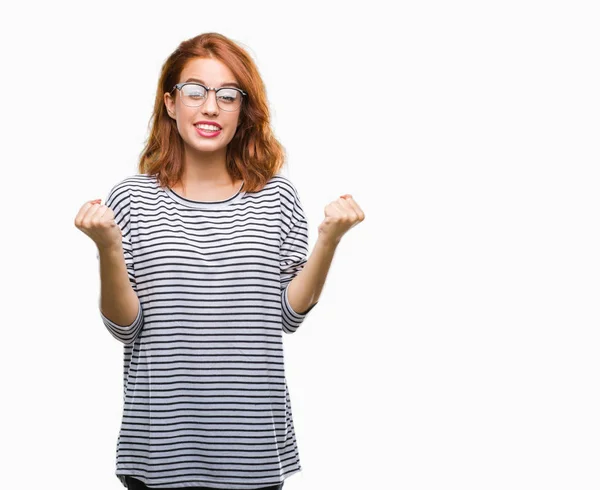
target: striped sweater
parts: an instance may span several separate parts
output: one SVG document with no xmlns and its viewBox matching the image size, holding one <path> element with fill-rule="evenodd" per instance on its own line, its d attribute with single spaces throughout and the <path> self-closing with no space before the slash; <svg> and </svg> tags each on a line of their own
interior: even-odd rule
<svg viewBox="0 0 600 490">
<path fill-rule="evenodd" d="M 278 483 L 301 470 L 284 367 L 282 333 L 295 333 L 313 306 L 301 313 L 293 310 L 287 296 L 287 286 L 306 264 L 308 249 L 308 224 L 296 189 L 288 178 L 278 173 L 257 193 L 238 192 L 223 201 L 197 201 L 184 198 L 168 187 L 162 188 L 154 176 L 140 174 L 127 177 L 112 187 L 104 204 L 112 209 L 123 236 L 123 249 L 129 280 L 139 299 L 138 317 L 129 326 L 118 325 L 99 312 L 105 327 L 124 346 L 124 410 L 117 443 L 116 475 L 125 487 L 125 475 L 133 476 L 151 487 L 184 488 L 194 486 L 227 489 L 253 489 Z"/>
</svg>

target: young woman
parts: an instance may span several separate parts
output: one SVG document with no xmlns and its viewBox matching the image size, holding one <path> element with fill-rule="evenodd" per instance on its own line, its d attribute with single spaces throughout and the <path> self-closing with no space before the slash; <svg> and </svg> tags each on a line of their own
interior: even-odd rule
<svg viewBox="0 0 600 490">
<path fill-rule="evenodd" d="M 282 333 L 294 334 L 319 299 L 335 250 L 344 234 L 365 216 L 349 194 L 327 204 L 314 251 L 308 256 L 308 225 L 298 192 L 290 180 L 280 174 L 285 152 L 272 133 L 264 85 L 252 58 L 237 44 L 218 33 L 206 33 L 182 42 L 165 62 L 158 84 L 150 135 L 139 163 L 139 173 L 123 179 L 110 190 L 104 206 L 97 200 L 84 203 L 74 223 L 97 244 L 101 279 L 100 315 L 109 332 L 124 345 L 124 411 L 117 444 L 116 474 L 125 487 L 136 489 L 159 488 L 281 489 L 286 478 L 301 470 L 284 367 Z"/>
</svg>

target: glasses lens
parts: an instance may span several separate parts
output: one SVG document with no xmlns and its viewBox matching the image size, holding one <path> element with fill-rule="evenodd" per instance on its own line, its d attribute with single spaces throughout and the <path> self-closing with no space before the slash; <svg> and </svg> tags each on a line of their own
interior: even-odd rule
<svg viewBox="0 0 600 490">
<path fill-rule="evenodd" d="M 203 104 L 206 100 L 208 96 L 208 92 L 203 86 L 195 84 L 187 84 L 182 87 L 181 92 L 182 101 L 186 106 L 197 107 Z M 223 110 L 228 111 L 232 111 L 236 110 L 241 106 L 242 94 L 235 89 L 225 88 L 217 90 L 217 105 Z"/>
<path fill-rule="evenodd" d="M 229 111 L 236 110 L 240 106 L 242 97 L 241 93 L 233 89 L 224 88 L 217 91 L 217 101 L 220 108 L 224 110 Z"/>
<path fill-rule="evenodd" d="M 187 84 L 182 87 L 181 92 L 182 99 L 184 104 L 190 106 L 199 106 L 206 100 L 206 96 L 207 92 L 205 88 L 200 85 L 192 84 Z"/>
</svg>

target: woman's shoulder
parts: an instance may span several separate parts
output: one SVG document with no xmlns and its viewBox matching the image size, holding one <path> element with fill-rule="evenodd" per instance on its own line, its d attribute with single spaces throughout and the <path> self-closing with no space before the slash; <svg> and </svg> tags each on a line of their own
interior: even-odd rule
<svg viewBox="0 0 600 490">
<path fill-rule="evenodd" d="M 125 193 L 130 196 L 133 194 L 137 194 L 154 190 L 158 185 L 157 177 L 146 174 L 131 174 L 114 183 L 110 191 L 110 194 L 116 193 L 121 194 Z"/>
<path fill-rule="evenodd" d="M 157 176 L 153 176 L 146 174 L 132 174 L 123 178 L 114 185 L 114 187 L 123 187 L 134 188 L 147 187 L 150 185 L 158 184 Z"/>
<path fill-rule="evenodd" d="M 298 200 L 298 192 L 296 187 L 290 178 L 280 173 L 272 177 L 267 185 L 273 185 L 277 187 L 279 191 L 281 196 L 290 200 Z"/>
<path fill-rule="evenodd" d="M 271 177 L 269 181 L 270 184 L 271 182 L 275 185 L 280 186 L 282 185 L 287 186 L 293 186 L 291 179 L 287 176 L 281 173 L 278 173 Z"/>
</svg>

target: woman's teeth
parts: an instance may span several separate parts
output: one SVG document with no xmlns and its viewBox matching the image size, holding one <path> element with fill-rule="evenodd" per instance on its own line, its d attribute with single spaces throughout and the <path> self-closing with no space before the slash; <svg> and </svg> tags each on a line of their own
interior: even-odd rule
<svg viewBox="0 0 600 490">
<path fill-rule="evenodd" d="M 200 129 L 212 131 L 217 131 L 222 129 L 216 126 L 204 124 L 199 124 L 194 126 Z"/>
</svg>

